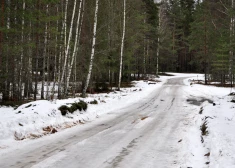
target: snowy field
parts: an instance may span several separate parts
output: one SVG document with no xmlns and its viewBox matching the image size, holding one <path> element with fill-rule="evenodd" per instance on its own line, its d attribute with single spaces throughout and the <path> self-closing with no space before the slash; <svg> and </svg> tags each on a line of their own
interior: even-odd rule
<svg viewBox="0 0 235 168">
<path fill-rule="evenodd" d="M 108 94 L 94 94 L 85 99 L 79 98 L 50 101 L 36 101 L 25 104 L 15 109 L 8 107 L 0 107 L 0 155 L 15 147 L 15 146 L 28 143 L 34 139 L 50 137 L 54 133 L 64 131 L 71 127 L 79 127 L 85 124 L 89 124 L 94 120 L 107 116 L 106 114 L 114 111 L 118 112 L 123 108 L 128 106 L 141 100 L 151 93 L 155 89 L 160 88 L 169 78 L 188 77 L 184 81 L 185 86 L 183 89 L 186 97 L 188 97 L 187 101 L 183 102 L 184 106 L 191 106 L 192 112 L 186 118 L 182 127 L 184 133 L 183 137 L 179 141 L 183 147 L 181 152 L 184 157 L 181 160 L 183 168 L 189 165 L 195 168 L 211 167 L 212 168 L 235 168 L 235 136 L 234 132 L 235 128 L 235 104 L 231 102 L 233 97 L 228 95 L 235 90 L 228 88 L 221 88 L 210 86 L 206 86 L 194 84 L 193 80 L 204 79 L 203 75 L 197 74 L 178 74 L 174 73 L 175 76 L 163 76 L 156 80 L 162 81 L 155 84 L 151 81 L 134 81 L 135 86 L 131 88 L 123 88 L 120 92 L 116 91 Z M 77 112 L 63 116 L 58 109 L 61 105 L 69 105 L 80 100 L 82 100 L 88 103 L 88 109 L 85 111 Z M 92 100 L 97 100 L 99 104 L 89 104 Z"/>
</svg>

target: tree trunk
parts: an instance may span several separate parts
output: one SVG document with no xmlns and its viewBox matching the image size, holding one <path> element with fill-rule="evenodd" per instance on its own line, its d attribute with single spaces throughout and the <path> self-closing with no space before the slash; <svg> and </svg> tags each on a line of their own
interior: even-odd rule
<svg viewBox="0 0 235 168">
<path fill-rule="evenodd" d="M 97 23 L 98 12 L 99 4 L 99 0 L 96 0 L 96 6 L 94 20 L 93 38 L 92 45 L 91 55 L 89 67 L 88 73 L 85 85 L 82 92 L 82 97 L 85 97 L 86 95 L 86 91 L 88 87 L 90 80 L 91 75 L 93 66 L 93 62 L 95 50 L 96 40 Z"/>
<path fill-rule="evenodd" d="M 69 55 L 70 44 L 72 36 L 73 25 L 74 19 L 76 8 L 76 4 L 77 0 L 74 0 L 74 6 L 71 20 L 70 29 L 68 39 L 66 48 L 65 53 L 65 57 L 63 69 L 61 79 L 62 84 L 63 82 L 65 77 L 65 73 L 67 65 L 67 63 Z"/>
<path fill-rule="evenodd" d="M 79 38 L 79 23 L 81 15 L 82 5 L 82 0 L 80 0 L 79 3 L 79 9 L 77 21 L 76 30 L 76 34 L 74 47 L 72 55 L 72 59 L 68 69 L 68 73 L 66 83 L 66 87 L 67 89 L 69 85 L 70 75 L 71 77 L 72 68 L 74 64 L 74 61 L 76 53 L 78 46 L 77 47 L 80 36 Z M 81 25 L 80 26 L 81 28 Z"/>
<path fill-rule="evenodd" d="M 121 84 L 122 72 L 123 60 L 123 56 L 124 44 L 125 36 L 126 20 L 126 0 L 122 1 L 124 2 L 124 7 L 123 12 L 124 10 L 123 17 L 123 29 L 122 38 L 121 47 L 120 60 L 119 75 L 118 90 L 120 90 Z"/>
<path fill-rule="evenodd" d="M 64 50 L 62 54 L 62 43 L 60 46 L 59 60 L 58 71 L 58 98 L 61 98 L 61 87 L 62 83 L 61 78 L 62 78 L 61 74 L 62 68 L 62 55 L 64 54 Z M 64 18 L 62 27 L 61 36 L 61 41 L 64 37 L 64 47 L 66 47 L 67 39 L 67 14 L 68 4 L 68 0 L 66 0 L 65 9 Z M 63 7 L 63 2 L 62 4 L 62 9 Z"/>
</svg>

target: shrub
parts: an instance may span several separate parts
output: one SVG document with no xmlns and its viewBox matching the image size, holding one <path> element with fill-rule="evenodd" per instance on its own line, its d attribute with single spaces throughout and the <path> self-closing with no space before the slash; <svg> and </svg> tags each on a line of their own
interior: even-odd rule
<svg viewBox="0 0 235 168">
<path fill-rule="evenodd" d="M 98 104 L 98 101 L 96 100 L 94 100 L 89 103 L 91 104 Z"/>
<path fill-rule="evenodd" d="M 69 109 L 70 114 L 71 113 L 75 112 L 78 108 L 77 103 L 72 103 L 71 107 Z"/>
<path fill-rule="evenodd" d="M 85 111 L 87 110 L 87 103 L 81 100 L 80 101 L 78 104 L 81 104 L 82 109 Z M 80 109 L 80 111 L 81 111 L 81 110 Z"/>
<path fill-rule="evenodd" d="M 69 110 L 70 112 L 70 108 L 68 106 L 64 105 L 61 106 L 57 109 L 60 110 L 62 115 L 65 116 L 66 115 Z"/>
<path fill-rule="evenodd" d="M 80 111 L 82 111 L 82 105 L 79 101 L 79 103 L 76 103 L 77 109 Z"/>
<path fill-rule="evenodd" d="M 79 102 L 72 103 L 72 106 L 70 108 L 70 112 L 72 113 L 77 110 L 82 111 L 82 110 L 86 111 L 87 107 L 87 103 L 83 101 L 79 100 L 81 101 Z"/>
<path fill-rule="evenodd" d="M 74 112 L 77 110 L 82 111 L 82 110 L 86 111 L 87 107 L 87 103 L 83 101 L 80 100 L 80 102 L 76 102 L 71 104 L 71 107 L 65 106 L 67 105 L 61 105 L 63 106 L 59 107 L 59 109 L 61 112 L 61 113 L 63 116 L 67 114 L 67 112 L 73 113 Z"/>
</svg>

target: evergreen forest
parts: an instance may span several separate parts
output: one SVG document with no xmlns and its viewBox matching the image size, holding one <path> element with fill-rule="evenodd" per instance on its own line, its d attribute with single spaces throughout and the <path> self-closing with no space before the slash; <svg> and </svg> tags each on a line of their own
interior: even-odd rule
<svg viewBox="0 0 235 168">
<path fill-rule="evenodd" d="M 166 72 L 201 73 L 205 74 L 205 85 L 215 81 L 222 86 L 234 86 L 234 51 L 235 47 L 234 26 L 234 0 L 163 0 L 156 2 L 152 0 L 0 0 L 0 103 L 28 101 L 43 99 L 51 100 L 79 96 L 85 97 L 87 93 L 106 92 L 113 88 L 119 89 L 126 86 L 133 80 L 145 79 L 149 75 L 158 75 Z"/>
</svg>

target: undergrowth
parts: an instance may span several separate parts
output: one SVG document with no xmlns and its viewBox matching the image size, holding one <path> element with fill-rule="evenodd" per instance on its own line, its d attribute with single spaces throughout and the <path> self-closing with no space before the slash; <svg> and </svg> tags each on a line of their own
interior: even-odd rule
<svg viewBox="0 0 235 168">
<path fill-rule="evenodd" d="M 70 107 L 66 105 L 63 105 L 58 108 L 58 110 L 60 110 L 62 115 L 65 116 L 69 111 L 69 113 L 73 113 L 78 110 L 81 111 L 83 110 L 86 111 L 88 106 L 87 107 L 87 103 L 81 100 L 78 102 L 76 102 L 72 103 Z"/>
</svg>

